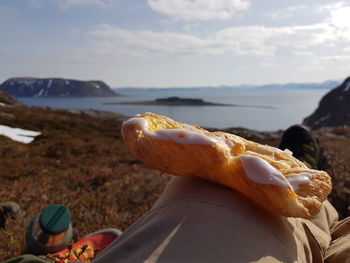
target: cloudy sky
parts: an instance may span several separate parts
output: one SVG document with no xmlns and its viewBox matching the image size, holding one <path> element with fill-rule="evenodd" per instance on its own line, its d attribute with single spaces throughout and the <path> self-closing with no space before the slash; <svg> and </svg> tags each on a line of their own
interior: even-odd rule
<svg viewBox="0 0 350 263">
<path fill-rule="evenodd" d="M 331 79 L 343 79 L 350 74 L 350 1 L 310 0 L 164 0 L 0 0 L 0 82 L 10 77 L 23 76 L 46 77 L 61 77 L 87 80 L 92 79 L 101 79 L 112 87 L 141 86 L 147 87 L 204 86 L 300 82 L 318 82 Z"/>
</svg>

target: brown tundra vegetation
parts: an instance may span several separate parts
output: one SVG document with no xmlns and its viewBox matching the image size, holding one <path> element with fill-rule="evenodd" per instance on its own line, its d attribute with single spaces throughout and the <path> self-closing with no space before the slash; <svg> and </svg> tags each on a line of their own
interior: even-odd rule
<svg viewBox="0 0 350 263">
<path fill-rule="evenodd" d="M 8 217 L 4 228 L 0 230 L 0 261 L 19 255 L 26 227 L 31 218 L 50 204 L 57 203 L 66 205 L 72 213 L 75 241 L 87 234 L 100 229 L 112 227 L 123 230 L 149 210 L 169 180 L 170 176 L 147 167 L 128 153 L 123 147 L 120 130 L 124 117 L 120 115 L 93 111 L 68 111 L 34 107 L 8 107 L 0 106 L 0 124 L 42 132 L 31 144 L 24 144 L 10 140 L 6 137 L 0 136 L 0 202 L 16 201 L 22 210 L 13 217 Z M 345 127 L 319 129 L 316 132 L 327 159 L 326 169 L 333 179 L 333 190 L 329 198 L 342 217 L 350 215 L 348 202 L 350 198 L 350 127 Z M 250 131 L 245 129 L 227 129 L 226 132 L 233 132 L 243 137 L 274 146 L 278 145 L 282 131 L 270 133 Z"/>
</svg>

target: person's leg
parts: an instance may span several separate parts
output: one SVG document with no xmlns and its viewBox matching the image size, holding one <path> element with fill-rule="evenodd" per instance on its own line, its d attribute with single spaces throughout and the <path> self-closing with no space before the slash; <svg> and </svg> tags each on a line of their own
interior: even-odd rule
<svg viewBox="0 0 350 263">
<path fill-rule="evenodd" d="M 350 218 L 348 217 L 338 222 L 332 226 L 330 230 L 332 239 L 329 247 L 325 254 L 325 263 L 336 263 L 341 262 L 343 263 L 350 262 Z"/>
<path fill-rule="evenodd" d="M 174 177 L 158 201 L 152 209 L 122 234 L 117 241 L 104 251 L 94 262 L 247 262 L 321 262 L 322 257 L 320 249 L 316 246 L 310 246 L 308 235 L 305 231 L 304 220 L 271 215 L 233 190 L 193 177 Z"/>
<path fill-rule="evenodd" d="M 194 177 L 175 177 L 171 181 L 153 208 L 144 216 L 123 233 L 105 252 L 98 256 L 95 262 L 241 262 L 258 262 L 262 263 L 279 262 L 322 262 L 331 239 L 329 230 L 337 220 L 337 213 L 327 201 L 318 215 L 312 221 L 271 215 L 235 191 Z M 282 146 L 298 153 L 298 147 L 301 147 L 301 155 L 295 156 L 301 158 L 303 152 L 310 156 L 314 153 L 317 161 L 319 151 L 317 142 L 309 131 L 302 126 L 288 129 L 282 141 Z M 315 152 L 311 152 L 307 144 L 313 144 Z M 297 136 L 302 135 L 298 140 L 294 140 L 291 135 Z M 311 162 L 310 166 L 316 165 L 317 162 Z M 314 158 L 305 158 L 310 162 Z M 302 139 L 305 134 L 307 140 Z"/>
<path fill-rule="evenodd" d="M 308 166 L 313 169 L 324 169 L 326 166 L 326 159 L 323 155 L 323 151 L 319 144 L 318 140 L 309 128 L 303 125 L 293 125 L 284 132 L 279 148 L 283 150 L 288 149 L 293 152 L 293 156 L 302 161 Z M 319 214 L 309 221 L 305 221 L 306 230 L 310 235 L 310 240 L 314 239 L 321 249 L 323 254 L 329 254 L 329 245 L 332 241 L 331 232 L 334 227 L 338 224 L 338 214 L 334 207 L 326 200 L 322 209 Z M 344 262 L 342 261 L 332 261 L 335 262 Z"/>
</svg>

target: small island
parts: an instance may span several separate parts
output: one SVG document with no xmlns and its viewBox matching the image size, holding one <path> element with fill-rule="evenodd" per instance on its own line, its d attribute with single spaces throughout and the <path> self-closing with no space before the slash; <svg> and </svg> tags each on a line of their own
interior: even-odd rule
<svg viewBox="0 0 350 263">
<path fill-rule="evenodd" d="M 173 96 L 175 97 L 161 98 L 156 99 L 153 101 L 146 101 L 126 102 L 122 102 L 119 104 L 128 104 L 149 105 L 156 105 L 175 106 L 233 106 L 229 104 L 223 104 L 204 101 L 203 99 L 191 98 L 183 98 L 177 97 Z"/>
<path fill-rule="evenodd" d="M 192 98 L 182 98 L 174 96 L 175 97 L 162 98 L 158 98 L 152 101 L 142 101 L 120 102 L 106 102 L 102 104 L 109 105 L 119 104 L 140 105 L 146 105 L 167 106 L 220 106 L 241 107 L 245 107 L 266 108 L 272 109 L 275 107 L 267 106 L 251 105 L 233 104 L 229 104 L 210 102 L 206 101 L 202 99 Z"/>
</svg>

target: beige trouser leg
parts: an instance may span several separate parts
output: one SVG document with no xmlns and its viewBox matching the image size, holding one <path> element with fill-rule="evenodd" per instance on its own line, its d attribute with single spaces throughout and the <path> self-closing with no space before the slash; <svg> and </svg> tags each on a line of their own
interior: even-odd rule
<svg viewBox="0 0 350 263">
<path fill-rule="evenodd" d="M 129 228 L 93 262 L 191 262 L 212 262 L 216 263 L 227 262 L 257 262 L 262 263 L 285 262 L 312 262 L 316 263 L 323 262 L 324 256 L 331 240 L 329 229 L 334 226 L 337 220 L 337 214 L 330 204 L 326 203 L 325 208 L 311 221 L 271 215 L 233 190 L 193 177 L 176 177 L 171 180 L 163 194 L 152 209 Z"/>
<path fill-rule="evenodd" d="M 335 263 L 339 262 L 344 263 L 350 262 L 350 219 L 349 217 L 340 221 L 335 224 L 330 228 L 332 240 L 329 247 L 324 255 L 326 256 L 324 262 L 329 263 Z"/>
</svg>

